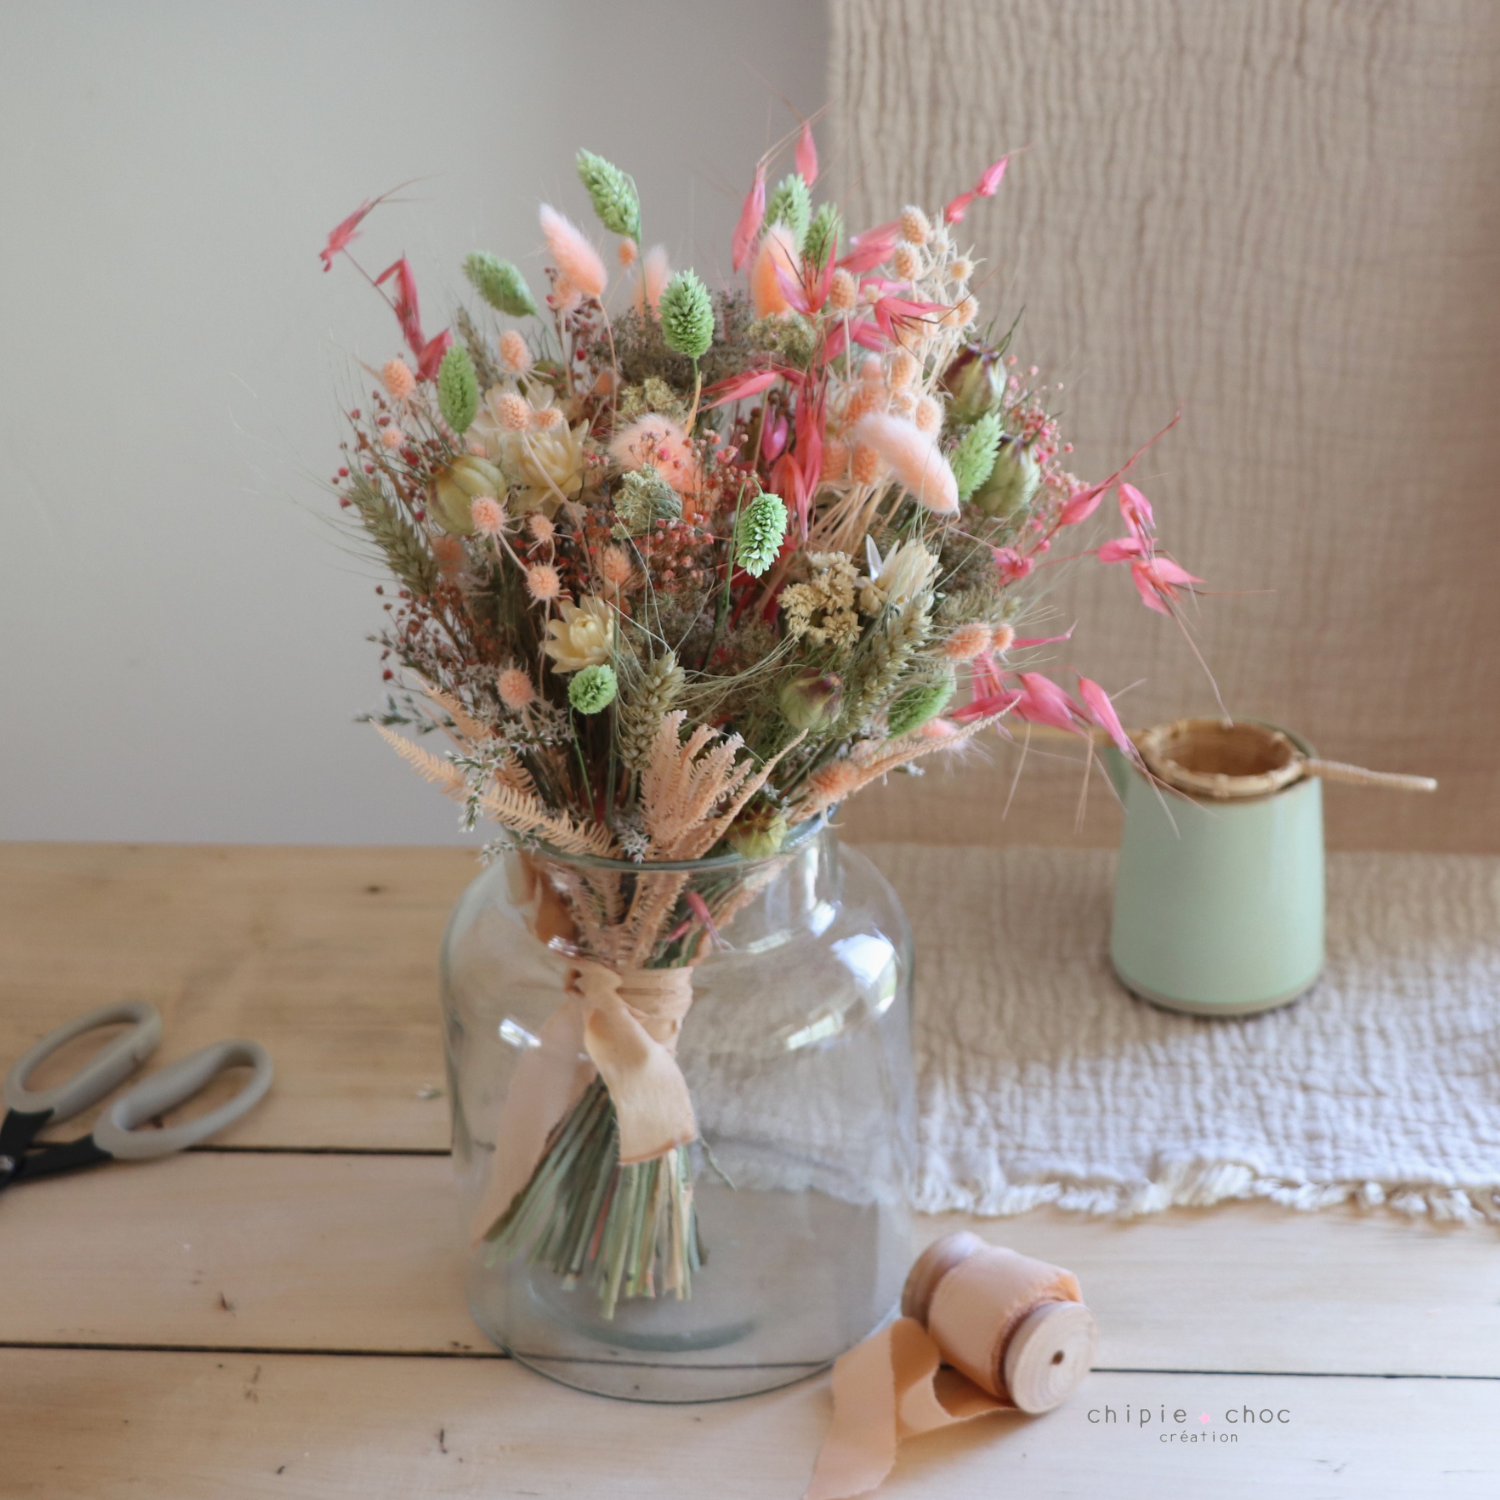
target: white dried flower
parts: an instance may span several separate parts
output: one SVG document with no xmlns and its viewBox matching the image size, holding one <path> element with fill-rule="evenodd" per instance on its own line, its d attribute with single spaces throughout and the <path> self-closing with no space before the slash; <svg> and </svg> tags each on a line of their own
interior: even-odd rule
<svg viewBox="0 0 1500 1500">
<path fill-rule="evenodd" d="M 561 617 L 548 620 L 548 639 L 544 647 L 546 654 L 553 658 L 553 669 L 560 673 L 576 672 L 588 666 L 607 664 L 613 655 L 614 614 L 609 604 L 594 596 L 585 596 L 577 606 L 565 601 L 558 605 Z"/>
</svg>

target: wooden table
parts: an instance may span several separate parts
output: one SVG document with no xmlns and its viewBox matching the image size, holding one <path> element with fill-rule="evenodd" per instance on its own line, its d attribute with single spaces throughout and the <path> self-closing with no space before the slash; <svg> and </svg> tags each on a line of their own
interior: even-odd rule
<svg viewBox="0 0 1500 1500">
<path fill-rule="evenodd" d="M 0 845 L 0 1059 L 9 1059 L 62 1019 L 111 998 L 149 998 L 167 1021 L 161 1062 L 229 1034 L 260 1038 L 277 1059 L 277 1086 L 265 1104 L 215 1145 L 175 1159 L 34 1183 L 0 1201 L 0 1496 L 62 1500 L 553 1495 L 627 1497 L 800 1497 L 829 1412 L 826 1376 L 769 1396 L 720 1405 L 644 1408 L 583 1396 L 528 1374 L 483 1342 L 466 1317 L 452 1232 L 433 959 L 445 912 L 474 869 L 466 851 Z M 1500 1244 L 1492 1230 L 1408 1224 L 1391 1215 L 1313 1214 L 1246 1205 L 1116 1224 L 1047 1211 L 974 1225 L 986 1236 L 1076 1269 L 1104 1329 L 1097 1370 L 1069 1405 L 1044 1419 L 994 1418 L 908 1445 L 884 1494 L 895 1497 L 1495 1496 L 1500 1490 Z M 926 1220 L 927 1239 L 957 1222 Z"/>
</svg>

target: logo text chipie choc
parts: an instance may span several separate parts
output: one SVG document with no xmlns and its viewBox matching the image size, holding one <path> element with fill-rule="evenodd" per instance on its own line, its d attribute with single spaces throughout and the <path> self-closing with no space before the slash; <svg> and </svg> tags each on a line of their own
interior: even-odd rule
<svg viewBox="0 0 1500 1500">
<path fill-rule="evenodd" d="M 1217 1417 L 1205 1410 L 1195 1414 L 1181 1407 L 1170 1410 L 1163 1405 L 1156 1406 L 1127 1404 L 1118 1410 L 1110 1406 L 1096 1407 L 1087 1411 L 1087 1420 L 1094 1425 L 1116 1425 L 1155 1430 L 1161 1442 L 1207 1443 L 1212 1442 L 1239 1442 L 1239 1430 L 1289 1424 L 1292 1419 L 1289 1408 L 1239 1406 L 1227 1408 Z"/>
</svg>

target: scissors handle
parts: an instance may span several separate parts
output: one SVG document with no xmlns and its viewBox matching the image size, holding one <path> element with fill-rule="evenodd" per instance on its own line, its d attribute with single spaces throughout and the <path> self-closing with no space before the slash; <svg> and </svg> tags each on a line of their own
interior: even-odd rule
<svg viewBox="0 0 1500 1500">
<path fill-rule="evenodd" d="M 152 1053 L 161 1039 L 162 1021 L 155 1007 L 145 1002 L 129 1001 L 104 1005 L 61 1026 L 42 1039 L 16 1062 L 5 1079 L 3 1094 L 7 1108 L 18 1113 L 44 1115 L 49 1123 L 68 1119 L 101 1100 Z M 70 1041 L 94 1029 L 118 1023 L 131 1023 L 131 1029 L 108 1042 L 70 1079 L 45 1091 L 27 1088 L 27 1080 L 36 1067 Z"/>
<path fill-rule="evenodd" d="M 99 1148 L 118 1160 L 145 1160 L 168 1155 L 205 1140 L 245 1114 L 266 1094 L 273 1080 L 273 1062 L 263 1046 L 253 1041 L 233 1040 L 214 1043 L 148 1076 L 106 1109 L 93 1128 L 92 1139 Z M 135 1128 L 195 1096 L 221 1072 L 237 1065 L 248 1065 L 254 1071 L 238 1094 L 213 1111 L 173 1127 L 144 1131 Z"/>
</svg>

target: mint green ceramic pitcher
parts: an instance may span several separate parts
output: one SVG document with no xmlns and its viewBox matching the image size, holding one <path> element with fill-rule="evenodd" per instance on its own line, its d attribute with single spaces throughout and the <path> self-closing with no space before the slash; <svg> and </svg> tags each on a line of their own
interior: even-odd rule
<svg viewBox="0 0 1500 1500">
<path fill-rule="evenodd" d="M 1110 952 L 1116 975 L 1134 994 L 1174 1010 L 1212 1016 L 1245 1015 L 1287 1004 L 1305 994 L 1318 979 L 1324 960 L 1325 877 L 1321 782 L 1311 774 L 1267 795 L 1218 801 L 1155 787 L 1112 746 L 1104 751 L 1107 769 L 1124 805 L 1124 825 L 1116 881 Z M 1314 757 L 1313 748 L 1298 736 L 1282 730 L 1304 757 Z"/>
</svg>

